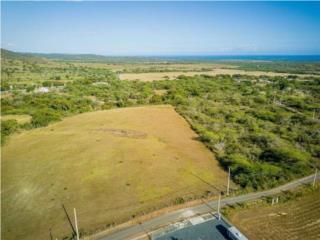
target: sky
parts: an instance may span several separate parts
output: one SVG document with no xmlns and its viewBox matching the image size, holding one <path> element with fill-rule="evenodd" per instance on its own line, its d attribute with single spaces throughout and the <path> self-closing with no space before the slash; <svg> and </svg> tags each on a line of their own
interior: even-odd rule
<svg viewBox="0 0 320 240">
<path fill-rule="evenodd" d="M 320 2 L 84 2 L 80 1 L 64 2 L 12 2 L 6 1 L 2 3 L 1 16 L 1 46 L 6 49 L 23 52 L 56 53 L 89 53 L 107 55 L 252 55 L 299 55 L 320 54 Z"/>
</svg>

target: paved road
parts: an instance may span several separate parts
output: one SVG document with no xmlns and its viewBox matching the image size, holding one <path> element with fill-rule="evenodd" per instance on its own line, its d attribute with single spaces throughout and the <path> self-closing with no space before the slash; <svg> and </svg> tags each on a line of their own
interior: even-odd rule
<svg viewBox="0 0 320 240">
<path fill-rule="evenodd" d="M 106 240 L 120 240 L 127 239 L 134 236 L 145 233 L 166 225 L 172 222 L 176 222 L 185 218 L 190 217 L 194 215 L 207 213 L 217 208 L 218 201 L 216 200 L 191 207 L 182 209 L 165 214 L 142 223 L 114 232 L 105 236 L 102 236 L 97 239 Z M 261 198 L 262 197 L 273 195 L 281 192 L 287 190 L 292 189 L 304 184 L 313 182 L 314 174 L 309 176 L 305 177 L 266 191 L 251 193 L 234 197 L 227 198 L 221 199 L 221 206 L 231 204 L 240 203 Z M 317 179 L 320 179 L 320 174 L 318 174 Z"/>
</svg>

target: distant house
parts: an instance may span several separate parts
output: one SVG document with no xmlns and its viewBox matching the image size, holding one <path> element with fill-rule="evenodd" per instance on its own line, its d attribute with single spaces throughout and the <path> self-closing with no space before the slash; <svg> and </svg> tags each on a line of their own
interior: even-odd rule
<svg viewBox="0 0 320 240">
<path fill-rule="evenodd" d="M 46 93 L 50 92 L 49 88 L 47 87 L 40 87 L 36 89 L 35 92 L 42 93 Z"/>
</svg>

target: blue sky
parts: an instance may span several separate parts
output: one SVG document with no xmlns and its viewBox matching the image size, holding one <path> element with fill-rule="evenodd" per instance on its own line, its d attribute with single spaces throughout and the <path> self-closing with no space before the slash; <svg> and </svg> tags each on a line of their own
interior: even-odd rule
<svg viewBox="0 0 320 240">
<path fill-rule="evenodd" d="M 2 2 L 1 26 L 2 30 L 2 47 L 10 50 L 28 52 L 65 53 L 91 53 L 109 55 L 219 55 L 294 54 L 320 54 L 320 2 L 79 2 Z"/>
</svg>

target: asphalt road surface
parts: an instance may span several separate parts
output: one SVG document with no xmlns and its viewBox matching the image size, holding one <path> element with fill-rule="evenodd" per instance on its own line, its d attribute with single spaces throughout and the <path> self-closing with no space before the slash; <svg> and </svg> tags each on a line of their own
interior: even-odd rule
<svg viewBox="0 0 320 240">
<path fill-rule="evenodd" d="M 214 200 L 202 204 L 187 208 L 182 209 L 161 215 L 152 219 L 139 224 L 116 231 L 104 236 L 99 237 L 98 239 L 105 240 L 118 240 L 129 239 L 140 234 L 142 235 L 152 231 L 162 226 L 164 226 L 195 215 L 202 214 L 210 212 L 217 210 L 218 200 Z M 293 189 L 303 184 L 312 183 L 314 179 L 314 174 L 309 176 L 305 177 L 266 191 L 251 193 L 234 197 L 226 198 L 221 199 L 221 207 L 226 205 L 238 203 L 242 203 L 248 201 L 255 200 L 263 197 L 277 194 L 287 190 Z M 318 174 L 316 179 L 320 179 L 320 174 Z"/>
</svg>

